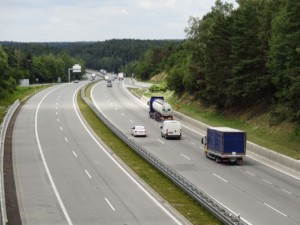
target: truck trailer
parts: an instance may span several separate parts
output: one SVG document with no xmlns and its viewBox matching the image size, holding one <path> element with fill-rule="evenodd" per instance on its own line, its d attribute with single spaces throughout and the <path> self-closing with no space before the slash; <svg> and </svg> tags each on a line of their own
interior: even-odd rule
<svg viewBox="0 0 300 225">
<path fill-rule="evenodd" d="M 152 96 L 149 101 L 148 103 L 149 107 L 149 116 L 157 121 L 163 121 L 167 119 L 169 120 L 173 120 L 172 112 L 172 108 L 171 105 L 164 101 L 164 97 L 162 96 Z"/>
<path fill-rule="evenodd" d="M 204 146 L 204 152 L 207 158 L 214 159 L 217 163 L 226 162 L 235 163 L 239 163 L 243 162 L 243 158 L 246 154 L 246 132 L 239 130 L 227 127 L 207 127 L 207 134 L 201 141 Z"/>
</svg>

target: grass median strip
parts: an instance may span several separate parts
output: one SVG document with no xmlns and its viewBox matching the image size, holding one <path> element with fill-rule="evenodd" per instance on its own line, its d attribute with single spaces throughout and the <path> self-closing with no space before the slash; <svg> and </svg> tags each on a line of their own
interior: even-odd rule
<svg viewBox="0 0 300 225">
<path fill-rule="evenodd" d="M 171 205 L 194 225 L 207 224 L 211 225 L 218 224 L 223 224 L 218 220 L 208 211 L 200 205 L 157 170 L 150 164 L 142 158 L 129 147 L 112 132 L 97 116 L 81 98 L 79 93 L 77 99 L 80 110 L 85 119 L 94 131 L 119 158 L 125 163 L 142 179 L 150 186 Z M 90 88 L 86 90 L 89 92 Z"/>
</svg>

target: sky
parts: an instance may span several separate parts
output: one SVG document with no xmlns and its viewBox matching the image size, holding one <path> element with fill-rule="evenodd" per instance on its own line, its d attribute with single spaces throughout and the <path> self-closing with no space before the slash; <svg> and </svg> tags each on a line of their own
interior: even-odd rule
<svg viewBox="0 0 300 225">
<path fill-rule="evenodd" d="M 37 42 L 63 42 L 86 41 L 103 41 L 113 39 L 150 39 L 154 40 L 169 39 L 184 39 L 186 36 L 184 29 L 188 27 L 188 21 L 191 16 L 201 18 L 206 14 L 211 11 L 211 7 L 215 5 L 215 0 L 0 0 L 0 41 Z M 235 0 L 224 0 L 222 1 L 235 4 Z"/>
</svg>

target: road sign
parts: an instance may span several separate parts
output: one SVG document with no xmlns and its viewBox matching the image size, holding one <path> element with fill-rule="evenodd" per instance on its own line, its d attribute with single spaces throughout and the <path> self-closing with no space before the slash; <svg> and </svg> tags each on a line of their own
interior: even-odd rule
<svg viewBox="0 0 300 225">
<path fill-rule="evenodd" d="M 81 66 L 79 64 L 75 64 L 72 69 L 72 71 L 76 73 L 77 72 L 81 72 Z"/>
</svg>

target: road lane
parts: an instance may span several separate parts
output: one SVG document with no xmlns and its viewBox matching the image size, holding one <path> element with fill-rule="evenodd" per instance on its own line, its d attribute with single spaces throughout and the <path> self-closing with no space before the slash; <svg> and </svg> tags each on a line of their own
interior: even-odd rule
<svg viewBox="0 0 300 225">
<path fill-rule="evenodd" d="M 20 113 L 16 122 L 13 147 L 15 162 L 15 174 L 17 182 L 19 201 L 22 219 L 24 224 L 123 224 L 181 224 L 179 216 L 172 213 L 166 209 L 167 205 L 163 205 L 158 201 L 138 182 L 118 162 L 89 132 L 75 110 L 75 93 L 81 84 L 71 84 L 55 86 L 39 93 L 26 102 Z"/>
<path fill-rule="evenodd" d="M 124 90 L 124 82 L 115 81 L 112 89 L 108 89 L 101 83 L 97 84 L 92 90 L 92 94 L 94 102 L 108 118 L 130 137 L 129 130 L 133 120 L 134 126 L 139 124 L 147 127 L 148 138 L 134 138 L 134 140 L 141 144 L 147 149 L 178 172 L 187 178 L 193 183 L 235 212 L 240 213 L 242 217 L 253 224 L 300 224 L 300 217 L 298 210 L 300 207 L 300 185 L 299 180 L 271 168 L 247 157 L 243 165 L 239 166 L 235 166 L 223 164 L 217 164 L 213 161 L 205 158 L 202 147 L 200 143 L 200 134 L 184 127 L 182 140 L 165 140 L 160 137 L 159 123 L 148 118 L 148 109 L 135 98 L 129 95 L 128 91 Z M 187 156 L 192 160 L 186 160 L 181 154 Z M 269 180 L 271 184 L 265 183 Z M 111 103 L 109 105 L 105 104 L 107 102 Z"/>
</svg>

